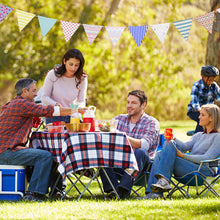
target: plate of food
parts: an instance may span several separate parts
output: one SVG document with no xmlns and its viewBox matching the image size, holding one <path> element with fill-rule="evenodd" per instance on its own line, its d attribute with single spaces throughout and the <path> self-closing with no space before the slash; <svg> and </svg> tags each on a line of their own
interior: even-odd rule
<svg viewBox="0 0 220 220">
<path fill-rule="evenodd" d="M 105 132 L 116 132 L 117 130 L 117 128 L 118 120 L 112 119 L 108 120 L 96 120 L 96 131 Z"/>
</svg>

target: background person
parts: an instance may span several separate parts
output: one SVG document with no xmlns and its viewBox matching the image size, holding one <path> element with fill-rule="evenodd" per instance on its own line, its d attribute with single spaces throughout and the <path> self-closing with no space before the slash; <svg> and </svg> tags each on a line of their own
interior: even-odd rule
<svg viewBox="0 0 220 220">
<path fill-rule="evenodd" d="M 203 66 L 201 69 L 201 74 L 202 78 L 198 81 L 194 83 L 192 88 L 191 95 L 191 100 L 188 106 L 187 111 L 187 115 L 193 120 L 197 122 L 197 125 L 195 131 L 189 131 L 187 134 L 191 136 L 195 133 L 202 131 L 203 131 L 203 127 L 199 125 L 199 116 L 200 114 L 201 106 L 207 104 L 213 104 L 215 99 L 219 104 L 220 102 L 220 91 L 219 87 L 216 82 L 214 82 L 215 77 L 219 75 L 219 71 L 216 67 L 212 66 Z"/>
<path fill-rule="evenodd" d="M 201 160 L 209 160 L 214 159 L 220 156 L 220 110 L 218 106 L 214 104 L 206 104 L 201 107 L 200 116 L 199 115 L 200 122 L 200 126 L 204 127 L 204 132 L 199 132 L 192 136 L 190 140 L 186 142 L 183 142 L 179 140 L 174 138 L 175 141 L 166 141 L 161 151 L 157 152 L 156 156 L 153 163 L 148 181 L 148 185 L 146 191 L 146 196 L 138 199 L 155 199 L 163 197 L 163 192 L 169 191 L 172 188 L 169 183 L 171 179 L 172 174 L 178 177 L 184 176 L 186 174 L 198 170 Z M 202 173 L 207 176 L 211 176 L 215 175 L 216 170 L 205 165 L 202 165 L 200 171 Z M 182 153 L 189 151 L 191 152 L 188 154 Z"/>
<path fill-rule="evenodd" d="M 29 184 L 28 191 L 24 197 L 27 200 L 40 200 L 45 199 L 45 195 L 48 191 L 53 160 L 51 153 L 47 151 L 37 149 L 33 149 L 26 147 L 27 141 L 33 125 L 33 117 L 39 117 L 44 116 L 49 117 L 63 115 L 71 115 L 71 109 L 57 106 L 55 107 L 51 105 L 45 106 L 35 104 L 34 99 L 37 95 L 36 82 L 32 79 L 25 78 L 17 81 L 15 88 L 17 96 L 4 106 L 2 108 L 0 115 L 0 165 L 16 165 L 33 166 L 34 168 Z"/>
<path fill-rule="evenodd" d="M 147 97 L 144 91 L 138 90 L 130 91 L 127 98 L 127 110 L 128 114 L 121 114 L 115 118 L 118 122 L 117 130 L 127 133 L 127 137 L 134 151 L 138 166 L 139 170 L 139 174 L 147 166 L 151 159 L 153 159 L 158 145 L 159 139 L 159 134 L 160 130 L 159 123 L 156 119 L 151 116 L 147 115 L 144 111 L 147 104 Z M 123 169 L 115 168 L 105 168 L 106 171 L 118 193 L 121 199 L 126 198 L 130 195 L 131 189 L 133 185 L 134 180 L 132 176 Z M 115 197 L 114 192 L 105 175 L 103 171 L 100 172 L 104 190 L 107 193 L 109 193 L 109 197 Z M 122 176 L 119 183 L 116 173 L 120 173 Z"/>
<path fill-rule="evenodd" d="M 87 75 L 83 72 L 84 62 L 84 58 L 81 52 L 77 49 L 69 49 L 64 55 L 62 59 L 62 64 L 49 71 L 46 77 L 44 82 L 42 94 L 41 99 L 44 104 L 49 105 L 68 107 L 75 101 L 79 104 L 79 107 L 85 107 L 86 103 L 87 83 L 88 85 Z M 46 124 L 51 123 L 54 121 L 65 121 L 66 123 L 70 123 L 70 116 L 65 117 L 60 117 L 46 118 Z"/>
</svg>

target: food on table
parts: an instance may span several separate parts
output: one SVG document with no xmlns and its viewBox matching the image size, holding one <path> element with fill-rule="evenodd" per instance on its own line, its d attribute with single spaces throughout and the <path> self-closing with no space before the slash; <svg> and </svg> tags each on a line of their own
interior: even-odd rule
<svg viewBox="0 0 220 220">
<path fill-rule="evenodd" d="M 89 123 L 69 123 L 71 124 L 66 124 L 66 128 L 69 133 L 74 132 L 88 132 L 90 130 L 91 124 Z"/>
<path fill-rule="evenodd" d="M 108 132 L 116 132 L 117 130 L 117 128 L 118 120 L 111 119 L 109 120 L 96 120 L 96 129 L 97 131 Z"/>
</svg>

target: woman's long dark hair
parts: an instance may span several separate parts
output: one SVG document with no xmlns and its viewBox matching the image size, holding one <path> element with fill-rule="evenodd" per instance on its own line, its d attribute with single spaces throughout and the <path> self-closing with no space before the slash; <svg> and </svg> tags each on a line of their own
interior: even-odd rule
<svg viewBox="0 0 220 220">
<path fill-rule="evenodd" d="M 65 74 L 66 70 L 65 64 L 64 63 L 64 59 L 66 63 L 70 58 L 74 58 L 80 60 L 80 65 L 78 69 L 74 75 L 74 76 L 76 80 L 76 88 L 77 86 L 77 89 L 80 84 L 83 77 L 83 76 L 85 77 L 86 75 L 83 70 L 84 64 L 85 63 L 84 58 L 81 52 L 77 49 L 69 49 L 64 55 L 62 59 L 62 64 L 58 67 L 54 69 L 55 73 L 55 74 L 57 77 L 61 77 Z"/>
</svg>

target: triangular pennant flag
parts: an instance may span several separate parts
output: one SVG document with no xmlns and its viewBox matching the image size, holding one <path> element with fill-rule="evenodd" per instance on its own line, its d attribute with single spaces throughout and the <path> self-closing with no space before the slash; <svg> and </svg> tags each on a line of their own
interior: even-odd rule
<svg viewBox="0 0 220 220">
<path fill-rule="evenodd" d="M 215 10 L 218 11 L 216 12 L 220 13 L 220 8 L 219 8 Z"/>
<path fill-rule="evenodd" d="M 163 44 L 169 28 L 170 24 L 171 23 L 165 23 L 163 24 L 151 25 L 151 27 L 161 42 Z"/>
<path fill-rule="evenodd" d="M 52 19 L 47 17 L 39 16 L 38 17 L 38 18 L 42 34 L 43 37 L 46 35 L 56 22 L 58 20 L 56 19 Z"/>
<path fill-rule="evenodd" d="M 80 25 L 79 23 L 73 23 L 65 21 L 61 21 L 61 23 L 64 34 L 66 42 L 68 42 L 72 36 L 76 31 Z"/>
<path fill-rule="evenodd" d="M 188 38 L 190 30 L 192 23 L 192 18 L 189 19 L 183 20 L 182 20 L 174 22 L 173 23 L 183 37 L 187 42 Z"/>
<path fill-rule="evenodd" d="M 23 28 L 33 19 L 34 16 L 35 18 L 35 14 L 29 13 L 16 9 L 16 14 L 17 16 L 19 29 L 20 31 L 24 29 Z"/>
<path fill-rule="evenodd" d="M 214 18 L 214 12 L 209 12 L 211 13 L 208 13 L 202 16 L 199 16 L 193 19 L 197 20 L 201 25 L 203 25 L 211 34 L 212 32 L 212 30 Z"/>
<path fill-rule="evenodd" d="M 128 27 L 138 47 L 139 47 L 148 28 L 148 26 L 146 25 L 144 26 L 130 26 Z"/>
<path fill-rule="evenodd" d="M 9 7 L 2 4 L 0 4 L 0 23 L 11 13 L 14 9 Z"/>
<path fill-rule="evenodd" d="M 85 30 L 87 36 L 90 44 L 91 45 L 100 31 L 103 26 L 91 25 L 83 24 L 83 26 Z"/>
<path fill-rule="evenodd" d="M 109 35 L 113 45 L 114 46 L 116 45 L 119 39 L 125 28 L 126 27 L 115 27 L 107 26 L 105 27 Z"/>
</svg>

